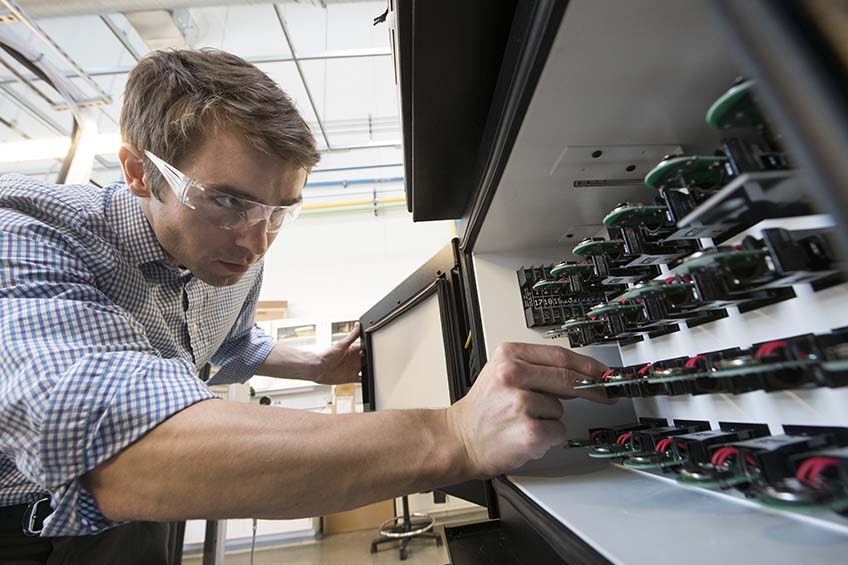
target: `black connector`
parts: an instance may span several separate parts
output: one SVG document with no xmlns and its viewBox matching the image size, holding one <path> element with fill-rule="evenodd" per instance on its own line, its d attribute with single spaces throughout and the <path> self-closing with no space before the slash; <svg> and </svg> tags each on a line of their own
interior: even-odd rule
<svg viewBox="0 0 848 565">
<path fill-rule="evenodd" d="M 753 428 L 751 429 L 742 429 L 735 431 L 709 430 L 685 434 L 677 437 L 673 447 L 679 459 L 688 459 L 687 467 L 694 467 L 711 465 L 711 458 L 716 448 L 735 442 L 764 436 L 769 434 Z"/>
<path fill-rule="evenodd" d="M 793 456 L 824 448 L 838 445 L 836 435 L 831 433 L 824 433 L 816 435 L 794 435 L 768 436 L 730 444 L 728 447 L 737 449 L 739 453 L 736 459 L 737 468 L 753 479 L 772 485 L 778 485 L 786 478 L 794 475 L 795 470 L 792 461 Z"/>
<path fill-rule="evenodd" d="M 658 445 L 664 440 L 691 433 L 709 430 L 709 425 L 706 421 L 699 424 L 687 426 L 666 426 L 634 431 L 630 440 L 634 452 L 638 452 L 649 453 L 656 452 Z M 671 449 L 671 445 L 666 449 Z"/>
</svg>

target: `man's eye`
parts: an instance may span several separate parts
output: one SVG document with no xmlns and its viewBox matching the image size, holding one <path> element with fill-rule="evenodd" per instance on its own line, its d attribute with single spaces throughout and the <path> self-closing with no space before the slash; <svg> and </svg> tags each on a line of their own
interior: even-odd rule
<svg viewBox="0 0 848 565">
<path fill-rule="evenodd" d="M 222 207 L 230 209 L 242 209 L 243 205 L 240 199 L 232 196 L 227 196 L 225 195 L 216 197 L 215 203 Z"/>
</svg>

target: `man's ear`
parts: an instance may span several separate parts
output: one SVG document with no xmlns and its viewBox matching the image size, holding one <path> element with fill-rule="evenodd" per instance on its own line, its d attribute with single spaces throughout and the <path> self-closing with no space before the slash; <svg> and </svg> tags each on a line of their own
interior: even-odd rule
<svg viewBox="0 0 848 565">
<path fill-rule="evenodd" d="M 144 174 L 143 161 L 140 156 L 140 152 L 127 143 L 123 143 L 118 151 L 118 156 L 124 176 L 125 181 L 131 192 L 137 196 L 144 198 L 148 198 L 152 196 L 152 192 L 149 186 L 145 183 Z"/>
</svg>

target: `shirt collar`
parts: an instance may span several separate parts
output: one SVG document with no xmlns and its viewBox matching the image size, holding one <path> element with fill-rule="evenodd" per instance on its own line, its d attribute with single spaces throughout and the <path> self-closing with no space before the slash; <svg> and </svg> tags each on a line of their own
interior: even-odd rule
<svg viewBox="0 0 848 565">
<path fill-rule="evenodd" d="M 112 186 L 112 197 L 107 206 L 107 218 L 118 238 L 119 243 L 134 266 L 139 266 L 153 262 L 160 262 L 172 267 L 164 250 L 160 244 L 152 228 L 143 213 L 138 198 L 131 193 L 124 183 L 119 183 Z"/>
</svg>

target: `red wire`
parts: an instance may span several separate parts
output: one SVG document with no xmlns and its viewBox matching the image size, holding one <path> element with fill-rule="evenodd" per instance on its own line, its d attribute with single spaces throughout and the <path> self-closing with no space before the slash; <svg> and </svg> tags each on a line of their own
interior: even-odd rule
<svg viewBox="0 0 848 565">
<path fill-rule="evenodd" d="M 706 361 L 706 357 L 703 355 L 697 355 L 690 358 L 686 361 L 685 366 L 687 368 L 694 368 L 699 361 Z"/>
<path fill-rule="evenodd" d="M 796 472 L 796 478 L 803 483 L 807 483 L 809 479 L 808 478 L 808 473 L 812 464 L 814 463 L 813 458 L 804 461 L 800 464 Z"/>
<path fill-rule="evenodd" d="M 639 369 L 638 374 L 638 375 L 643 376 L 645 376 L 652 366 L 653 365 L 649 364 Z"/>
<path fill-rule="evenodd" d="M 608 369 L 603 373 L 602 378 L 602 379 L 605 383 L 612 374 L 613 374 L 614 370 L 612 369 Z"/>
<path fill-rule="evenodd" d="M 632 437 L 632 433 L 624 433 L 619 436 L 616 441 L 617 444 L 623 445 Z"/>
<path fill-rule="evenodd" d="M 823 460 L 818 463 L 811 471 L 809 475 L 810 481 L 811 483 L 816 484 L 819 480 L 822 473 L 826 470 L 830 468 L 837 467 L 840 463 L 838 459 L 832 458 L 822 458 Z"/>
<path fill-rule="evenodd" d="M 786 347 L 786 343 L 783 341 L 777 340 L 779 341 L 774 341 L 768 342 L 760 346 L 755 353 L 756 358 L 766 357 L 772 354 L 776 351 L 782 349 Z"/>
<path fill-rule="evenodd" d="M 670 284 L 675 281 L 677 277 L 675 276 L 669 276 L 671 277 L 667 277 L 664 281 L 665 284 Z"/>
<path fill-rule="evenodd" d="M 603 431 L 601 430 L 596 430 L 590 434 L 590 439 L 593 439 L 597 437 L 603 433 Z"/>
<path fill-rule="evenodd" d="M 670 446 L 674 440 L 671 438 L 666 438 L 657 443 L 655 451 L 658 453 L 664 453 Z"/>
<path fill-rule="evenodd" d="M 815 485 L 824 471 L 830 468 L 838 466 L 840 462 L 837 458 L 829 457 L 813 457 L 804 461 L 799 467 L 796 473 L 796 478 L 803 483 L 810 485 Z"/>
<path fill-rule="evenodd" d="M 738 454 L 738 449 L 733 447 L 723 447 L 716 450 L 713 454 L 711 458 L 711 463 L 716 466 L 722 466 L 725 462 L 730 456 Z"/>
</svg>

